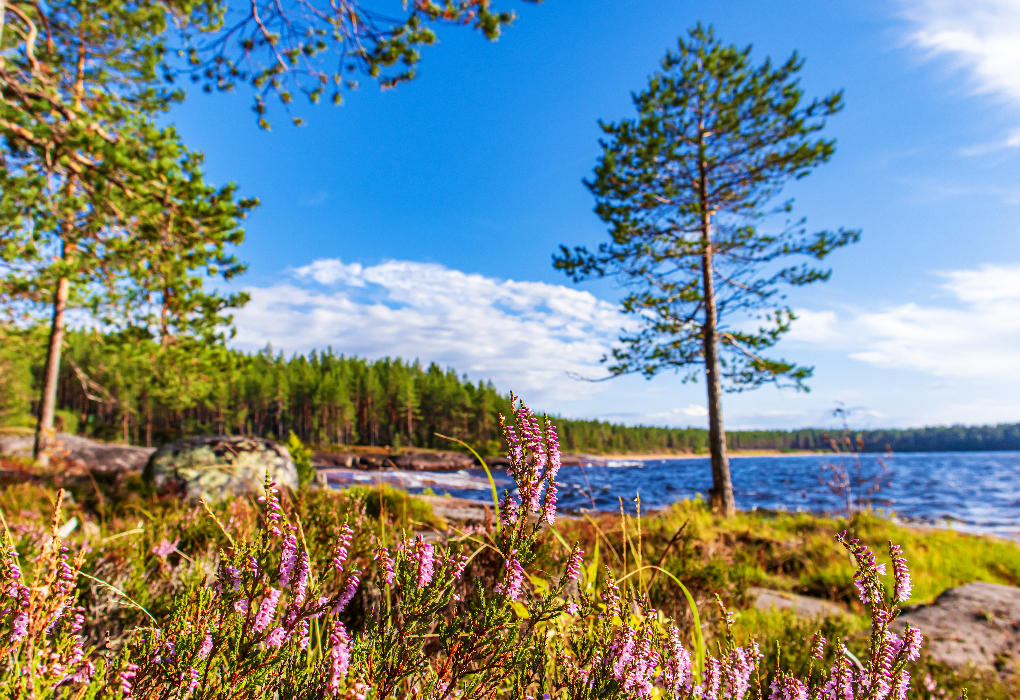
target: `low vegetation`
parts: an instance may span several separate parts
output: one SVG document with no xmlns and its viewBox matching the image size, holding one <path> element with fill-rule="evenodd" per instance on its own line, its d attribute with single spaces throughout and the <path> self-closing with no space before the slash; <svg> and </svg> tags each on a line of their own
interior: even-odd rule
<svg viewBox="0 0 1020 700">
<path fill-rule="evenodd" d="M 929 601 L 946 588 L 976 580 L 1016 585 L 1020 579 L 1020 554 L 1013 543 L 945 531 L 906 529 L 871 513 L 840 520 L 801 514 L 754 512 L 720 520 L 699 501 L 684 501 L 655 514 L 558 516 L 555 507 L 555 437 L 524 411 L 517 413 L 524 438 L 509 433 L 520 497 L 506 496 L 484 525 L 456 526 L 435 516 L 425 502 L 388 487 L 360 487 L 343 491 L 313 490 L 251 498 L 182 508 L 178 500 L 153 494 L 138 478 L 37 471 L 21 463 L 4 463 L 8 481 L 0 494 L 8 547 L 2 575 L 10 603 L 0 615 L 0 640 L 5 646 L 1 697 L 287 697 L 600 697 L 695 697 L 699 684 L 704 698 L 813 697 L 849 677 L 854 698 L 877 697 L 861 682 L 882 677 L 891 683 L 889 697 L 958 697 L 967 686 L 971 697 L 1015 698 L 1016 681 L 970 670 L 954 670 L 884 645 L 883 622 L 904 594 L 903 576 L 869 573 L 870 558 L 853 543 L 898 542 L 912 575 L 911 603 Z M 812 595 L 845 605 L 848 614 L 819 621 L 754 609 L 754 585 Z M 811 640 L 817 633 L 828 640 L 821 660 Z M 841 644 L 868 669 L 854 672 Z M 910 675 L 910 690 L 899 691 L 901 666 Z M 855 582 L 867 587 L 869 604 L 862 603 Z M 21 638 L 20 609 L 31 623 Z M 850 551 L 837 540 L 845 529 Z"/>
</svg>

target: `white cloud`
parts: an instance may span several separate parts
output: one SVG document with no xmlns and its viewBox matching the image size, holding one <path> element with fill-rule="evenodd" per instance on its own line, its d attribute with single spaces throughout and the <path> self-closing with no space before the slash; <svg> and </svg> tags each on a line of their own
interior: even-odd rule
<svg viewBox="0 0 1020 700">
<path fill-rule="evenodd" d="M 879 367 L 909 369 L 944 377 L 1020 380 L 1020 357 L 1017 350 L 1020 345 L 1020 265 L 985 265 L 975 270 L 962 270 L 939 273 L 946 281 L 941 286 L 957 304 L 929 305 L 913 302 L 876 311 L 835 312 L 801 312 L 805 318 L 815 320 L 815 328 L 792 339 L 850 350 L 850 357 Z"/>
<path fill-rule="evenodd" d="M 650 419 L 676 419 L 684 417 L 687 418 L 704 418 L 708 416 L 708 410 L 704 405 L 691 403 L 687 407 L 681 408 L 673 408 L 672 410 L 663 412 L 646 414 L 646 417 Z"/>
<path fill-rule="evenodd" d="M 991 143 L 981 144 L 960 149 L 961 155 L 968 156 L 976 156 L 985 155 L 1007 149 L 1020 147 L 1020 130 L 1015 130 L 1002 139 Z"/>
<path fill-rule="evenodd" d="M 560 285 L 497 279 L 448 269 L 440 265 L 403 261 L 389 261 L 366 267 L 325 258 L 292 271 L 295 278 L 319 283 L 317 289 L 284 282 L 267 288 L 251 288 L 252 301 L 235 316 L 238 333 L 234 344 L 247 350 L 263 347 L 268 341 L 291 352 L 332 347 L 335 352 L 368 357 L 397 356 L 453 367 L 477 381 L 492 379 L 501 390 L 513 389 L 532 402 L 585 398 L 606 385 L 575 381 L 567 376 L 568 371 L 590 377 L 606 374 L 598 360 L 606 353 L 625 321 L 615 305 L 597 299 L 592 294 Z"/>
<path fill-rule="evenodd" d="M 913 24 L 915 28 L 910 37 L 912 42 L 934 55 L 948 55 L 969 71 L 977 91 L 992 94 L 1020 104 L 1020 3 L 1015 0 L 903 0 L 904 14 Z"/>
</svg>

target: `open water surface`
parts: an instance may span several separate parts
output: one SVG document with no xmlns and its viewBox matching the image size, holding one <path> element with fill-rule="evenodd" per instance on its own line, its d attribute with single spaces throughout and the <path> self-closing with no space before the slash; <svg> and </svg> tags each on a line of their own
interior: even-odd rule
<svg viewBox="0 0 1020 700">
<path fill-rule="evenodd" d="M 833 472 L 822 469 L 827 463 L 845 468 L 851 479 L 853 498 L 876 482 L 867 477 L 882 474 L 882 487 L 871 496 L 872 507 L 895 514 L 900 519 L 1020 539 L 1020 452 L 947 452 L 943 453 L 898 453 L 888 458 L 879 454 L 861 454 L 860 461 L 829 454 L 731 457 L 730 466 L 738 510 L 764 509 L 831 513 L 845 509 L 845 500 L 822 482 L 832 480 Z M 604 466 L 562 467 L 558 479 L 560 506 L 569 511 L 582 509 L 619 510 L 621 497 L 628 511 L 634 512 L 636 494 L 640 495 L 643 510 L 664 508 L 676 501 L 707 494 L 712 482 L 709 458 L 659 459 L 636 461 L 608 461 Z M 372 482 L 379 479 L 404 485 L 411 493 L 430 488 L 433 492 L 477 500 L 491 500 L 489 484 L 482 469 L 449 473 L 371 472 L 356 476 L 354 480 Z M 514 485 L 501 468 L 494 471 L 499 492 Z"/>
</svg>

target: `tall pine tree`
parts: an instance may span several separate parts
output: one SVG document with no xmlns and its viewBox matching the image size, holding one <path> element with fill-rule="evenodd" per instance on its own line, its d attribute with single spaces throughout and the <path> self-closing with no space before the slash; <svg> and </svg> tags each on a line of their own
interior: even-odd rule
<svg viewBox="0 0 1020 700">
<path fill-rule="evenodd" d="M 842 109 L 842 93 L 806 102 L 797 77 L 804 63 L 796 54 L 780 65 L 750 63 L 751 47 L 724 46 L 710 29 L 698 25 L 668 53 L 646 89 L 633 97 L 638 117 L 601 126 L 607 137 L 593 178 L 585 183 L 597 200 L 596 213 L 610 226 L 611 240 L 595 250 L 562 247 L 553 264 L 577 280 L 612 275 L 634 290 L 623 301 L 623 311 L 635 317 L 637 331 L 622 334 L 608 370 L 614 375 L 639 372 L 649 377 L 671 368 L 691 381 L 704 371 L 707 387 L 713 482 L 712 507 L 729 516 L 735 509 L 722 415 L 722 391 L 753 389 L 766 382 L 803 389 L 812 369 L 765 355 L 789 329 L 794 316 L 779 292 L 779 284 L 800 286 L 828 279 L 830 272 L 806 264 L 785 266 L 784 258 L 801 255 L 819 261 L 835 249 L 859 240 L 859 231 L 805 233 L 802 220 L 785 226 L 763 221 L 769 214 L 789 214 L 791 202 L 773 204 L 786 180 L 801 178 L 834 155 L 835 141 L 818 137 L 826 118 Z"/>
</svg>

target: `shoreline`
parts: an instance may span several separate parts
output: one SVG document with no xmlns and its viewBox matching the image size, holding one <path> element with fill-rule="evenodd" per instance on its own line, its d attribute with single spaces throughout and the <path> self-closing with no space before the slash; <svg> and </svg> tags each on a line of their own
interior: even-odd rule
<svg viewBox="0 0 1020 700">
<path fill-rule="evenodd" d="M 600 461 L 636 460 L 643 461 L 647 460 L 696 459 L 710 459 L 711 455 L 707 452 L 702 454 L 686 453 L 638 453 L 586 454 L 568 453 L 572 456 L 589 458 Z M 735 458 L 769 456 L 813 456 L 835 454 L 831 452 L 801 450 L 795 451 L 767 450 L 740 450 L 738 451 L 728 451 L 728 458 Z"/>
</svg>

